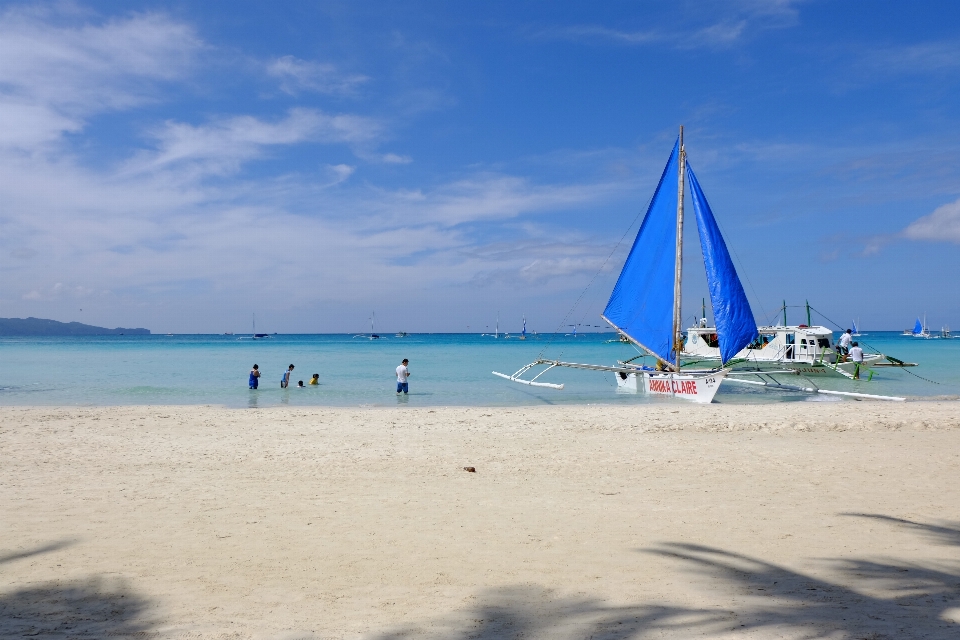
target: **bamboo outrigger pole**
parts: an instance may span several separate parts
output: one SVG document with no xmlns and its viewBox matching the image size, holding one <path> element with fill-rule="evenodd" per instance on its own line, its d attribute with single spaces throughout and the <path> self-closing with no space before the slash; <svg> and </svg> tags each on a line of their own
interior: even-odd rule
<svg viewBox="0 0 960 640">
<path fill-rule="evenodd" d="M 681 313 L 682 291 L 682 253 L 683 231 L 683 207 L 685 176 L 685 153 L 683 139 L 683 127 L 681 124 L 679 136 L 678 194 L 676 251 L 673 326 L 673 344 L 675 352 L 675 370 L 680 372 L 680 361 L 682 346 L 682 318 Z"/>
</svg>

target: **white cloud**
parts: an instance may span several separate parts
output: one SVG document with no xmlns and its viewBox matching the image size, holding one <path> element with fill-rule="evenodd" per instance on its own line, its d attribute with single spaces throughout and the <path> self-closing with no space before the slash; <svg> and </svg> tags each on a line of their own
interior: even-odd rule
<svg viewBox="0 0 960 640">
<path fill-rule="evenodd" d="M 953 71 L 960 67 L 960 40 L 925 42 L 912 45 L 863 50 L 860 54 L 860 65 L 874 73 L 885 75 L 892 73 L 934 73 L 942 71 Z"/>
<path fill-rule="evenodd" d="M 0 117 L 10 125 L 0 130 L 0 297 L 8 315 L 57 315 L 55 309 L 102 307 L 100 323 L 210 330 L 209 316 L 222 310 L 291 309 L 324 303 L 385 304 L 391 300 L 409 300 L 409 289 L 396 286 L 398 279 L 416 283 L 418 291 L 471 303 L 465 284 L 478 284 L 477 274 L 543 287 L 568 287 L 596 265 L 596 248 L 539 234 L 521 223 L 526 216 L 594 206 L 624 191 L 624 184 L 598 180 L 547 184 L 516 175 L 480 171 L 424 189 L 378 188 L 357 168 L 320 153 L 309 165 L 282 176 L 236 177 L 242 164 L 299 144 L 343 145 L 371 164 L 408 165 L 410 156 L 375 150 L 388 133 L 381 120 L 299 107 L 277 115 L 212 116 L 199 122 L 185 122 L 183 116 L 145 128 L 149 145 L 120 161 L 89 163 L 78 147 L 64 145 L 66 133 L 83 135 L 88 121 L 98 114 L 137 107 L 161 98 L 161 84 L 186 79 L 203 44 L 190 27 L 156 14 L 77 25 L 75 16 L 57 21 L 45 14 L 7 11 L 0 22 Z M 323 70 L 293 59 L 275 69 L 287 82 L 320 83 Z M 517 226 L 509 233 L 526 243 L 525 250 L 489 249 L 488 232 L 505 223 Z M 341 89 L 330 83 L 327 93 L 360 85 L 359 77 L 346 76 Z"/>
<path fill-rule="evenodd" d="M 408 164 L 412 162 L 412 158 L 410 156 L 394 154 L 395 153 L 387 153 L 381 156 L 381 160 L 386 163 L 391 164 Z"/>
<path fill-rule="evenodd" d="M 916 220 L 903 230 L 902 235 L 908 239 L 960 243 L 960 198 L 956 201 L 940 206 L 931 213 Z"/>
<path fill-rule="evenodd" d="M 53 25 L 55 17 L 44 12 L 13 8 L 0 14 L 0 114 L 5 124 L 0 135 L 0 144 L 28 150 L 38 144 L 55 141 L 62 133 L 81 131 L 87 117 L 97 112 L 128 108 L 156 98 L 156 84 L 182 78 L 189 70 L 195 54 L 204 46 L 191 27 L 158 14 L 145 14 L 102 22 L 68 26 Z"/>
<path fill-rule="evenodd" d="M 633 30 L 593 24 L 556 27 L 540 31 L 537 35 L 541 37 L 574 40 L 589 40 L 608 41 L 628 45 L 665 44 L 681 49 L 691 49 L 728 46 L 742 40 L 747 33 L 764 30 L 794 26 L 798 20 L 797 0 L 740 0 L 739 2 L 721 3 L 718 10 L 709 3 L 696 3 L 697 9 L 709 20 L 711 15 L 719 13 L 721 17 L 715 19 L 704 26 L 682 26 L 688 19 L 677 17 L 676 24 L 669 26 L 654 26 Z"/>
<path fill-rule="evenodd" d="M 248 115 L 225 118 L 204 125 L 170 122 L 152 132 L 152 137 L 157 140 L 157 152 L 140 154 L 126 170 L 132 172 L 154 171 L 168 166 L 187 163 L 202 164 L 205 172 L 221 174 L 237 170 L 242 162 L 262 155 L 268 147 L 308 142 L 357 144 L 370 142 L 380 134 L 382 127 L 377 121 L 366 117 L 348 114 L 330 115 L 314 109 L 295 108 L 283 118 L 271 123 Z"/>
<path fill-rule="evenodd" d="M 431 191 L 399 191 L 388 195 L 383 204 L 392 212 L 394 218 L 422 223 L 430 222 L 450 226 L 469 223 L 509 219 L 525 214 L 547 211 L 567 210 L 587 203 L 601 201 L 624 189 L 621 183 L 600 183 L 552 185 L 537 185 L 522 177 L 482 173 L 470 178 L 455 181 Z"/>
<path fill-rule="evenodd" d="M 288 55 L 276 59 L 269 63 L 266 68 L 269 75 L 279 79 L 281 90 L 292 95 L 304 90 L 335 95 L 354 95 L 359 87 L 368 81 L 369 77 L 359 74 L 350 74 L 341 72 L 334 64 L 307 61 Z"/>
</svg>

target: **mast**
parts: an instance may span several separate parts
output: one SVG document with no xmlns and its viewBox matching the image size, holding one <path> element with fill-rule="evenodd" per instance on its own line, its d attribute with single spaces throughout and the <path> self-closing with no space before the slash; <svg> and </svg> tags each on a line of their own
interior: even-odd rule
<svg viewBox="0 0 960 640">
<path fill-rule="evenodd" d="M 782 308 L 783 314 L 783 324 L 785 328 L 787 325 L 787 315 L 786 311 L 787 307 L 784 299 Z"/>
<path fill-rule="evenodd" d="M 675 357 L 675 370 L 680 371 L 680 362 L 682 338 L 682 318 L 681 314 L 682 290 L 681 284 L 682 280 L 682 252 L 683 230 L 683 204 L 685 177 L 685 153 L 683 139 L 683 127 L 681 124 L 679 136 L 678 190 L 677 223 L 674 299 L 673 330 Z"/>
<path fill-rule="evenodd" d="M 810 307 L 808 299 L 806 302 L 807 324 L 808 326 L 812 326 L 811 319 L 811 314 Z"/>
</svg>

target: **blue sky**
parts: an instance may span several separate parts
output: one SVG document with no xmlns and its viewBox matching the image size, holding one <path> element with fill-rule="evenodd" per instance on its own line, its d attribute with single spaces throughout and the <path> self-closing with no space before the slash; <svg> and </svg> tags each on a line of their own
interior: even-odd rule
<svg viewBox="0 0 960 640">
<path fill-rule="evenodd" d="M 960 323 L 960 6 L 954 3 L 737 2 L 643 3 L 383 3 L 0 3 L 0 317 L 32 316 L 180 332 L 247 331 L 254 312 L 261 330 L 284 332 L 361 331 L 374 310 L 383 331 L 458 331 L 491 328 L 499 311 L 502 328 L 518 330 L 522 314 L 534 330 L 552 332 L 563 320 L 598 325 L 601 312 L 681 124 L 685 126 L 688 155 L 728 241 L 758 321 L 773 317 L 781 303 L 811 305 L 843 324 L 856 317 L 864 328 L 897 330 L 925 312 L 931 326 Z M 687 226 L 685 316 L 697 314 L 705 289 L 695 230 Z"/>
</svg>

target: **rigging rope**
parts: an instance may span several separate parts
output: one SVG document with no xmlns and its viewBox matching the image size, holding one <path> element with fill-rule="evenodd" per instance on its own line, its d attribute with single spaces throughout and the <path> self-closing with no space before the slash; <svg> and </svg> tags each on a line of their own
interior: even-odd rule
<svg viewBox="0 0 960 640">
<path fill-rule="evenodd" d="M 911 375 L 917 378 L 930 383 L 938 385 L 943 383 L 928 379 L 913 372 L 908 369 L 901 367 L 902 370 Z M 824 319 L 833 324 L 837 327 L 840 332 L 845 330 L 837 323 L 823 314 L 823 313 L 811 306 L 810 309 L 821 315 Z M 877 353 L 883 355 L 879 350 L 865 342 L 860 340 L 863 344 Z M 890 356 L 884 356 L 889 360 L 895 363 L 904 364 L 903 361 L 897 359 Z"/>
<path fill-rule="evenodd" d="M 603 262 L 600 267 L 583 290 L 573 305 L 561 321 L 539 353 L 537 359 L 542 359 L 543 354 L 553 341 L 561 328 L 564 327 L 567 320 L 573 313 L 585 295 L 601 272 L 622 243 L 638 220 L 646 211 L 649 207 L 652 200 L 652 196 L 644 208 L 640 209 L 626 230 Z"/>
</svg>

